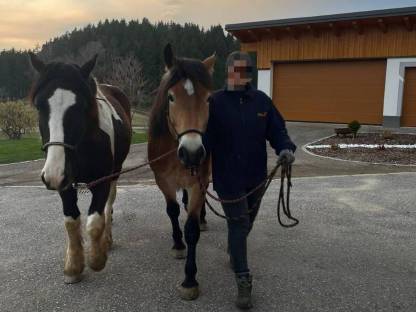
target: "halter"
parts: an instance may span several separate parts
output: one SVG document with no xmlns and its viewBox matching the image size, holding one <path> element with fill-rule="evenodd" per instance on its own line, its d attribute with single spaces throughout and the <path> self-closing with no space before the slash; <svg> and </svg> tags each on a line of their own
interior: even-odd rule
<svg viewBox="0 0 416 312">
<path fill-rule="evenodd" d="M 198 129 L 193 129 L 195 128 L 188 129 L 180 133 L 178 133 L 171 120 L 169 112 L 169 104 L 168 102 L 168 107 L 166 112 L 166 116 L 168 124 L 168 127 L 171 128 L 171 133 L 173 129 L 173 131 L 176 136 L 176 142 L 180 142 L 179 141 L 181 138 L 183 136 L 190 133 L 196 133 L 200 135 L 202 137 L 204 134 L 204 132 L 203 132 Z M 194 167 L 194 166 L 187 169 L 190 169 L 191 176 L 196 176 L 198 172 L 198 166 Z"/>
<path fill-rule="evenodd" d="M 52 146 L 61 146 L 72 151 L 76 151 L 77 150 L 77 146 L 68 144 L 63 142 L 49 142 L 45 144 L 41 147 L 42 152 L 43 151 L 46 152 L 49 147 Z"/>
<path fill-rule="evenodd" d="M 68 144 L 64 142 L 59 142 L 55 141 L 53 142 L 49 142 L 43 145 L 41 148 L 42 151 L 46 152 L 49 147 L 52 146 L 61 146 L 69 150 L 73 151 L 77 151 L 77 146 L 75 145 Z M 98 97 L 96 97 L 96 101 L 97 100 L 107 101 L 105 99 Z"/>
<path fill-rule="evenodd" d="M 173 131 L 176 137 L 176 141 L 178 141 L 185 135 L 191 133 L 196 133 L 200 135 L 201 137 L 205 134 L 201 130 L 192 128 L 186 130 L 180 133 L 178 133 L 171 120 L 169 112 L 169 104 L 168 102 L 168 107 L 166 113 L 167 120 L 169 128 L 171 128 Z"/>
</svg>

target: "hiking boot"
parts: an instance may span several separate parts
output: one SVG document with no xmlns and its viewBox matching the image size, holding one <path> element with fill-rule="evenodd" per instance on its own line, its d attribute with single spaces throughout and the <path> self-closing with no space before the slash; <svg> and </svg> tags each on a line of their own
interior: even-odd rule
<svg viewBox="0 0 416 312">
<path fill-rule="evenodd" d="M 238 294 L 236 302 L 236 306 L 240 309 L 244 310 L 252 308 L 251 296 L 252 286 L 252 277 L 249 273 L 242 275 L 236 275 L 236 279 L 238 290 Z"/>
</svg>

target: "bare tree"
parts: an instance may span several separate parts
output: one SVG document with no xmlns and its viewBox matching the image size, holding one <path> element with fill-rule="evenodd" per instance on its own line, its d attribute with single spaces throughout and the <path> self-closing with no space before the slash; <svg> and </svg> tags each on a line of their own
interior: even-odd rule
<svg viewBox="0 0 416 312">
<path fill-rule="evenodd" d="M 111 60 L 112 68 L 110 76 L 105 80 L 109 83 L 119 87 L 125 92 L 132 104 L 135 110 L 142 109 L 148 104 L 150 97 L 147 91 L 148 81 L 144 78 L 144 74 L 142 64 L 132 55 L 125 57 L 112 57 Z"/>
</svg>

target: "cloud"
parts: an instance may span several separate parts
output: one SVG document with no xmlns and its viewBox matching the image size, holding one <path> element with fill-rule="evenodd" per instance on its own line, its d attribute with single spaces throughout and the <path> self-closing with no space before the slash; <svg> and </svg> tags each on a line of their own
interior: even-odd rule
<svg viewBox="0 0 416 312">
<path fill-rule="evenodd" d="M 261 20 L 300 16 L 306 16 L 351 11 L 414 5 L 414 0 L 317 0 L 259 0 L 255 2 L 251 0 L 142 0 L 0 0 L 0 49 L 19 48 L 31 48 L 76 27 L 80 27 L 106 19 L 141 19 L 146 16 L 152 22 L 173 20 L 180 23 L 191 22 L 204 26 Z"/>
</svg>

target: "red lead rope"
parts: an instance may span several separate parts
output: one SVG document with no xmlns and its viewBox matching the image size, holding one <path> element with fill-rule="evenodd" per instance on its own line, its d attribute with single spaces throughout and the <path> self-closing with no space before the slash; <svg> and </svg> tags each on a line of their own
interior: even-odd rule
<svg viewBox="0 0 416 312">
<path fill-rule="evenodd" d="M 71 186 L 77 190 L 89 190 L 97 185 L 109 180 L 111 180 L 115 178 L 117 178 L 121 175 L 129 172 L 137 170 L 151 164 L 156 162 L 166 157 L 175 152 L 176 152 L 176 148 L 175 148 L 166 153 L 163 154 L 151 160 L 137 166 L 120 171 L 107 176 L 105 176 L 89 183 L 75 183 Z"/>
<path fill-rule="evenodd" d="M 238 198 L 226 200 L 220 198 L 211 193 L 208 189 L 202 182 L 198 174 L 198 180 L 202 192 L 206 195 L 205 202 L 211 211 L 216 215 L 227 220 L 232 220 L 236 219 L 237 221 L 241 218 L 231 218 L 221 214 L 209 203 L 207 196 L 216 201 L 225 204 L 237 203 L 242 201 L 260 189 L 264 188 L 261 195 L 251 209 L 251 210 L 258 205 L 260 205 L 261 201 L 265 194 L 278 170 L 281 166 L 281 182 L 279 196 L 277 206 L 277 213 L 279 224 L 286 228 L 295 227 L 300 221 L 292 216 L 290 210 L 290 190 L 292 186 L 291 177 L 292 165 L 283 165 L 279 161 L 264 181 L 254 188 L 248 193 Z M 97 185 L 109 180 L 116 178 L 123 174 L 139 169 L 156 162 L 168 156 L 176 151 L 176 148 L 175 148 L 153 159 L 134 167 L 126 169 L 98 179 L 89 183 L 75 183 L 71 186 L 77 190 L 83 191 L 90 190 Z M 294 222 L 290 224 L 286 224 L 281 221 L 281 205 L 284 215 L 290 220 Z M 284 184 L 286 178 L 287 182 L 286 198 L 285 199 Z"/>
<path fill-rule="evenodd" d="M 204 186 L 200 179 L 199 181 L 201 189 L 204 193 L 206 195 L 215 201 L 225 204 L 229 204 L 241 202 L 260 189 L 263 188 L 262 192 L 253 207 L 250 207 L 248 213 L 258 206 L 265 194 L 278 170 L 281 166 L 281 182 L 279 194 L 276 211 L 279 223 L 282 227 L 289 228 L 296 226 L 300 221 L 292 216 L 290 210 L 290 190 L 292 186 L 291 177 L 292 165 L 283 165 L 279 162 L 278 162 L 266 179 L 256 187 L 246 194 L 238 198 L 226 200 L 220 198 L 209 192 L 208 188 Z M 217 216 L 227 220 L 239 221 L 242 216 L 234 218 L 226 216 L 218 212 L 211 204 L 206 196 L 205 202 L 210 210 Z M 293 223 L 287 224 L 283 223 L 281 217 L 281 209 L 285 215 Z M 285 183 L 285 179 L 287 180 L 286 199 L 284 189 Z"/>
</svg>

